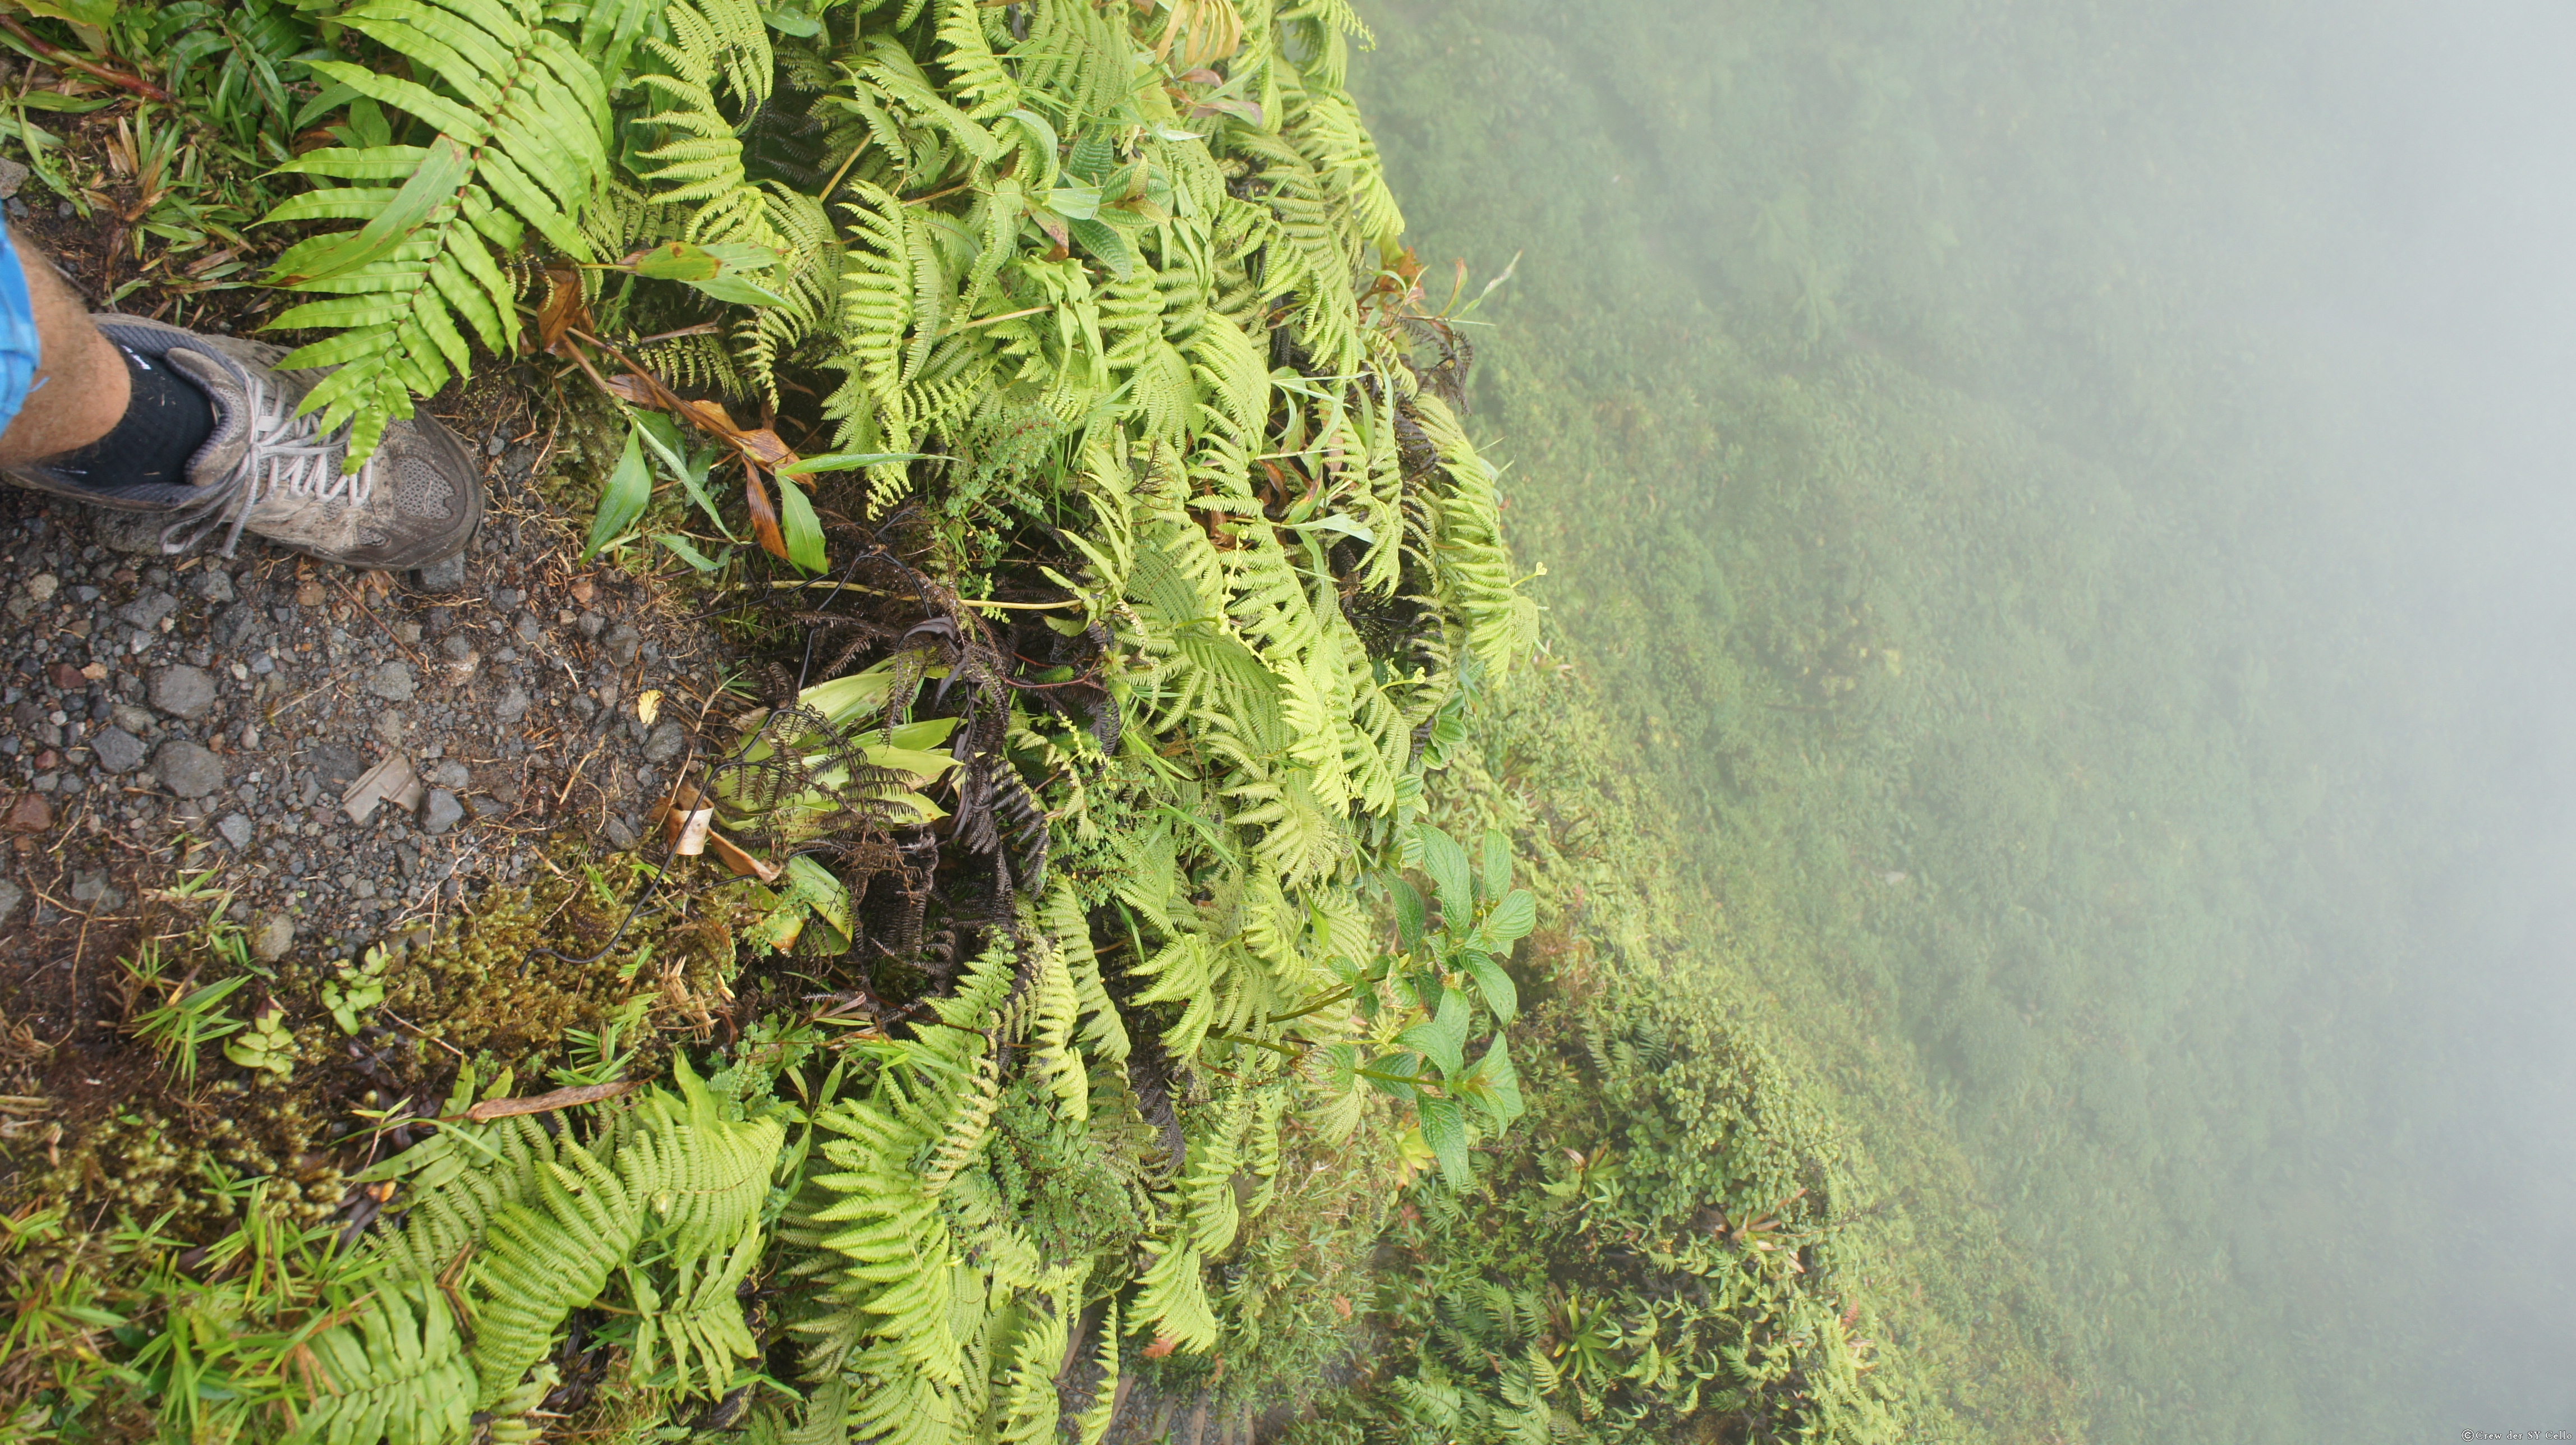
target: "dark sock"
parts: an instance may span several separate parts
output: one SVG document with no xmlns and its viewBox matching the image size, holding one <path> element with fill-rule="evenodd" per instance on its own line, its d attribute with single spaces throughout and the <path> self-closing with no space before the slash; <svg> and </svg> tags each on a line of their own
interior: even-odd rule
<svg viewBox="0 0 2576 1445">
<path fill-rule="evenodd" d="M 127 362 L 131 387 L 129 403 L 119 423 L 97 443 L 49 462 L 47 469 L 66 477 L 101 487 L 145 483 L 187 485 L 186 465 L 210 435 L 216 420 L 209 396 L 157 357 L 147 358 L 120 344 L 118 350 Z"/>
</svg>

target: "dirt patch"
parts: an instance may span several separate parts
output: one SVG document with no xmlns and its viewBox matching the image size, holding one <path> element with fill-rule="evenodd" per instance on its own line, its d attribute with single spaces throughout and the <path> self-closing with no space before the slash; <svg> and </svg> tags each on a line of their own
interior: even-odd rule
<svg viewBox="0 0 2576 1445">
<path fill-rule="evenodd" d="M 481 535 L 460 562 L 395 578 L 312 562 L 245 536 L 236 557 L 159 555 L 154 530 L 131 519 L 0 485 L 0 946 L 0 1036 L 23 1031 L 20 1048 L 104 1049 L 113 1036 L 115 957 L 186 910 L 158 906 L 183 876 L 209 869 L 264 961 L 341 957 L 412 922 L 450 916 L 482 890 L 545 867 L 536 843 L 572 829 L 617 849 L 636 845 L 647 809 L 684 758 L 722 672 L 719 640 L 648 581 L 578 564 L 573 529 L 544 498 L 591 465 L 576 427 L 546 423 L 524 399 L 542 379 L 504 375 L 466 398 L 446 419 L 483 460 L 491 504 Z M 417 778 L 417 800 L 394 798 L 354 817 L 343 796 L 388 760 Z"/>
</svg>

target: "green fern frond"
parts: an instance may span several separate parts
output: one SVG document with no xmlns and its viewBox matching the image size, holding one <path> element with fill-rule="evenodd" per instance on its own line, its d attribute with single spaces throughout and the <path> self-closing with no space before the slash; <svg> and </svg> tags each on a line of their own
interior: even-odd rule
<svg viewBox="0 0 2576 1445">
<path fill-rule="evenodd" d="M 291 1445 L 438 1445 L 466 1438 L 479 1386 L 446 1300 L 425 1282 L 381 1286 L 355 1308 L 355 1321 L 320 1331 L 307 1343 L 314 1393 L 283 1438 Z"/>
<path fill-rule="evenodd" d="M 272 284 L 336 297 L 290 308 L 270 329 L 319 329 L 340 333 L 290 353 L 288 367 L 338 367 L 304 399 L 301 410 L 321 413 L 323 427 L 350 426 L 350 466 L 364 462 L 390 420 L 411 416 L 411 395 L 427 395 L 470 370 L 470 350 L 457 319 L 491 350 L 504 352 L 519 334 L 514 291 L 501 265 L 529 226 L 572 260 L 590 260 L 592 253 L 577 221 L 607 181 L 607 94 L 594 64 L 528 0 L 369 0 L 335 19 L 410 62 L 414 78 L 397 77 L 337 59 L 310 62 L 316 74 L 425 122 L 439 133 L 429 146 L 329 147 L 282 166 L 287 173 L 342 180 L 403 180 L 399 186 L 334 185 L 288 200 L 266 221 L 359 220 L 358 230 L 320 234 L 287 249 L 271 271 Z"/>
<path fill-rule="evenodd" d="M 978 122 L 991 122 L 1021 105 L 1021 90 L 992 49 L 985 27 L 986 10 L 974 0 L 940 0 L 937 33 L 942 62 L 952 75 L 951 88 L 966 102 L 965 115 Z"/>
</svg>

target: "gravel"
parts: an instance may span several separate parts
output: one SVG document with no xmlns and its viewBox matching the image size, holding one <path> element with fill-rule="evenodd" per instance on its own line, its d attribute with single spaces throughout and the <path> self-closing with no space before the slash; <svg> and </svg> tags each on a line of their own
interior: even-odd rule
<svg viewBox="0 0 2576 1445">
<path fill-rule="evenodd" d="M 36 966 L 123 946 L 120 931 L 167 918 L 153 899 L 187 871 L 220 865 L 259 959 L 335 958 L 410 921 L 456 910 L 483 890 L 536 873 L 535 849 L 570 832 L 621 848 L 639 845 L 643 818 L 690 742 L 683 724 L 643 725 L 633 700 L 648 690 L 664 694 L 663 712 L 691 718 L 723 655 L 712 632 L 674 620 L 698 609 L 664 604 L 651 584 L 575 566 L 579 533 L 512 481 L 493 497 L 482 542 L 454 563 L 393 579 L 314 564 L 245 536 L 237 559 L 158 554 L 158 528 L 0 485 L 0 958 Z M 380 807 L 358 824 L 340 806 L 349 785 L 389 755 L 407 760 L 425 790 L 417 811 Z M 508 448 L 495 475 L 526 478 L 544 442 Z M 557 444 L 554 462 L 586 470 L 606 463 Z"/>
</svg>

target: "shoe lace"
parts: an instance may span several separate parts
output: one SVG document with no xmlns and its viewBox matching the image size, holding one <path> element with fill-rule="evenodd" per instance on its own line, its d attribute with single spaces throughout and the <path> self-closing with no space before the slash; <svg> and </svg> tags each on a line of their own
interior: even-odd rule
<svg viewBox="0 0 2576 1445">
<path fill-rule="evenodd" d="M 343 500 L 362 507 L 370 498 L 376 478 L 376 458 L 370 457 L 355 473 L 343 469 L 350 427 L 346 423 L 326 434 L 320 431 L 318 417 L 296 412 L 292 396 L 267 384 L 257 372 L 244 368 L 236 374 L 244 389 L 244 409 L 249 416 L 248 435 L 240 458 L 226 476 L 201 484 L 202 499 L 191 502 L 160 535 L 165 553 L 188 551 L 218 526 L 225 528 L 219 555 L 231 558 L 251 513 L 264 503 L 283 498 L 301 502 Z"/>
</svg>

